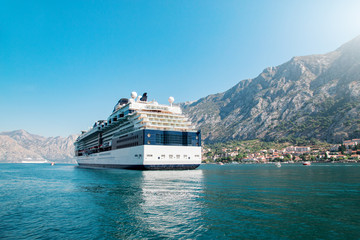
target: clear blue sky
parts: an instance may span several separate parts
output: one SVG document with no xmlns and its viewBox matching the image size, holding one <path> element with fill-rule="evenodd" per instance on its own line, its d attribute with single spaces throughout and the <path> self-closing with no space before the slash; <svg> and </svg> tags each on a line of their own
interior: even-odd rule
<svg viewBox="0 0 360 240">
<path fill-rule="evenodd" d="M 148 92 L 149 98 L 165 104 L 170 95 L 174 97 L 176 102 L 191 101 L 211 94 L 225 91 L 243 79 L 256 77 L 264 68 L 281 64 L 296 56 L 329 52 L 360 34 L 360 1 L 339 0 L 251 1 L 232 0 L 202 1 L 153 1 L 146 0 L 84 1 L 32 1 L 0 0 L 0 132 L 21 129 L 44 136 L 66 136 L 88 128 L 95 120 L 107 118 L 119 98 L 128 97 L 131 91 Z"/>
</svg>

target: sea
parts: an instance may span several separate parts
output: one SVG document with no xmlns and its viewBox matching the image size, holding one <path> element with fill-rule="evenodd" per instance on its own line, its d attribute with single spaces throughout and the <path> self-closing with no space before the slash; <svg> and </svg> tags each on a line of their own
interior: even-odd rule
<svg viewBox="0 0 360 240">
<path fill-rule="evenodd" d="M 298 164 L 284 164 L 279 168 L 272 164 L 229 164 L 223 165 L 205 164 L 194 170 L 166 171 L 147 171 L 112 169 L 94 169 L 82 168 L 75 165 L 51 164 L 0 164 L 0 239 L 360 239 L 360 164 L 323 164 L 305 166 Z"/>
</svg>

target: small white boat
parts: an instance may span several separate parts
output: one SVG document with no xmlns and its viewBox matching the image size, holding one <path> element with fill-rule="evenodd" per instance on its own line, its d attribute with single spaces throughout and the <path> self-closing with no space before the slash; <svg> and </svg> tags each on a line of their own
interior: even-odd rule
<svg viewBox="0 0 360 240">
<path fill-rule="evenodd" d="M 302 165 L 310 166 L 312 164 L 308 161 L 306 161 L 302 163 L 304 164 Z"/>
<path fill-rule="evenodd" d="M 39 159 L 25 158 L 25 160 L 22 160 L 21 163 L 34 163 L 39 164 L 44 163 L 48 163 L 48 161 L 43 159 Z"/>
<path fill-rule="evenodd" d="M 275 165 L 276 167 L 280 168 L 281 167 L 281 163 L 280 162 L 276 162 Z"/>
</svg>

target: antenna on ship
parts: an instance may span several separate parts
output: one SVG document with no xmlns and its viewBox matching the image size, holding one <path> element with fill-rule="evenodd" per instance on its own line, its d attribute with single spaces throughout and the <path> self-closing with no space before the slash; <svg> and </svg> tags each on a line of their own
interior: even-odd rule
<svg viewBox="0 0 360 240">
<path fill-rule="evenodd" d="M 173 101 L 174 103 L 174 99 L 171 95 L 168 100 L 170 104 L 171 108 L 172 106 Z"/>
</svg>

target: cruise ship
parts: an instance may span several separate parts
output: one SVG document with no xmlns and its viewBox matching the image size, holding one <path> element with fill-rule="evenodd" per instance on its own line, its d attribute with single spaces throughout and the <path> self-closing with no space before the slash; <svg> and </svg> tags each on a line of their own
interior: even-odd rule
<svg viewBox="0 0 360 240">
<path fill-rule="evenodd" d="M 138 97 L 136 92 L 131 92 L 131 99 L 125 98 L 121 98 L 115 106 L 111 115 L 105 120 L 99 120 L 94 123 L 93 127 L 87 131 L 83 131 L 75 143 L 75 154 L 78 165 L 86 167 L 116 168 L 157 170 L 168 169 L 196 169 L 201 163 L 201 135 L 200 131 L 195 130 L 188 118 L 183 115 L 180 107 L 173 105 L 174 97 L 168 97 L 169 105 L 162 105 L 155 101 L 148 101 L 147 92 Z"/>
</svg>

